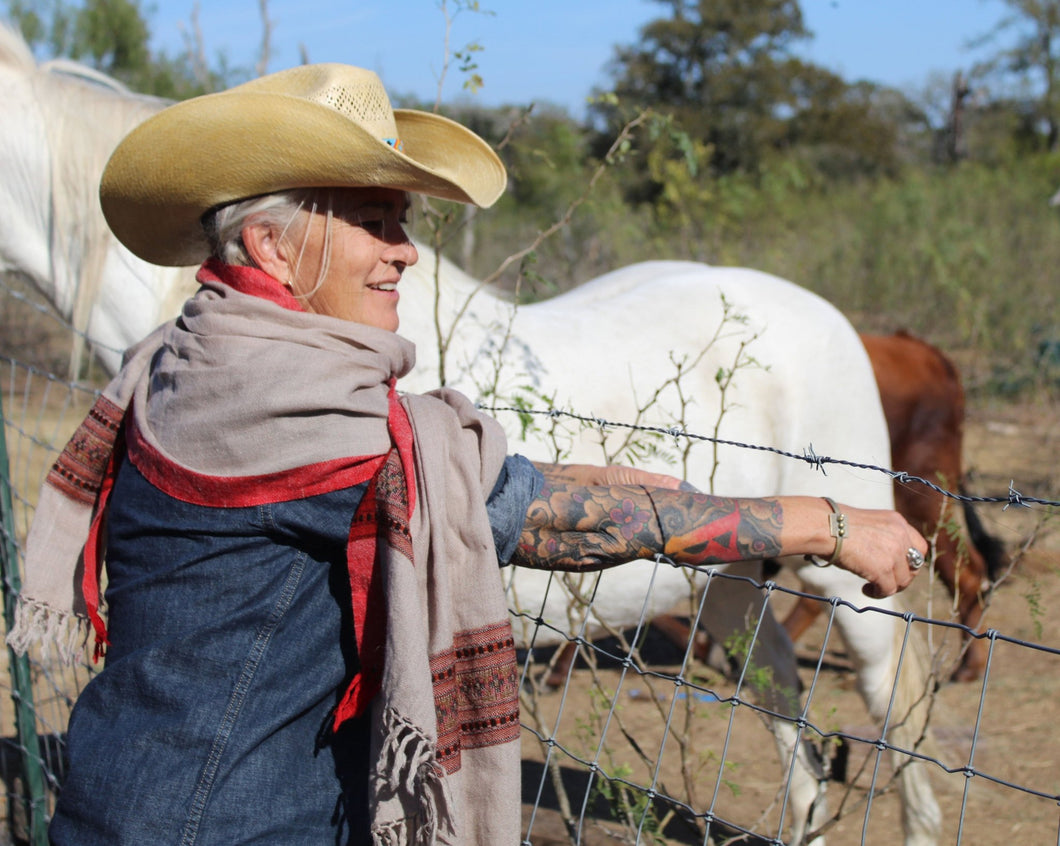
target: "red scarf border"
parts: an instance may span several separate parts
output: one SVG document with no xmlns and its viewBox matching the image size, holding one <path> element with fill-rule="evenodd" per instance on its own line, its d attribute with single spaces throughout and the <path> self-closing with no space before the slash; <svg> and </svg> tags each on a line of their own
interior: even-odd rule
<svg viewBox="0 0 1060 846">
<path fill-rule="evenodd" d="M 123 409 L 105 397 L 100 395 L 53 465 L 46 480 L 70 499 L 88 505 L 94 505 L 104 480 L 107 464 L 113 452 L 124 414 Z"/>
<path fill-rule="evenodd" d="M 266 474 L 245 476 L 216 476 L 200 473 L 175 463 L 151 445 L 141 433 L 134 416 L 130 415 L 128 430 L 128 454 L 130 460 L 151 484 L 173 498 L 194 505 L 223 508 L 239 508 L 295 500 L 317 495 L 363 483 L 372 478 L 383 464 L 386 455 L 344 457 Z"/>
<path fill-rule="evenodd" d="M 486 627 L 455 633 L 452 647 L 432 657 L 430 663 L 438 723 L 438 762 L 451 774 L 461 768 L 461 749 L 481 748 L 517 740 L 520 732 L 519 715 L 519 681 L 514 641 L 510 622 L 505 620 Z"/>
</svg>

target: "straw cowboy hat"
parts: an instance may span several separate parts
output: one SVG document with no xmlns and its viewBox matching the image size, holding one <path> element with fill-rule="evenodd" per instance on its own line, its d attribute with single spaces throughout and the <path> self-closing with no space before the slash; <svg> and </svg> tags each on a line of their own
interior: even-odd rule
<svg viewBox="0 0 1060 846">
<path fill-rule="evenodd" d="M 176 266 L 199 264 L 210 251 L 200 222 L 208 210 L 241 199 L 288 189 L 315 187 L 387 187 L 485 207 L 491 205 L 505 189 L 506 172 L 498 156 L 480 137 L 449 119 L 424 111 L 393 109 L 379 78 L 372 72 L 341 64 L 321 64 L 296 67 L 254 80 L 223 92 L 199 97 L 167 107 L 131 131 L 113 152 L 102 177 L 99 193 L 104 214 L 114 234 L 135 254 L 153 264 Z"/>
</svg>

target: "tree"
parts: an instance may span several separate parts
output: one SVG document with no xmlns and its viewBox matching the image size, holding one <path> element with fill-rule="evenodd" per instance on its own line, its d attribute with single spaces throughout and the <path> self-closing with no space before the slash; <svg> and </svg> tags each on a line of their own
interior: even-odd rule
<svg viewBox="0 0 1060 846">
<path fill-rule="evenodd" d="M 988 75 L 995 73 L 1015 75 L 1018 79 L 1029 80 L 1040 93 L 1034 100 L 1036 105 L 1033 120 L 1040 121 L 1043 127 L 1044 145 L 1049 152 L 1057 150 L 1060 145 L 1060 0 L 1003 0 L 1012 11 L 993 31 L 977 40 L 978 45 L 997 40 L 1005 32 L 1016 32 L 1016 40 L 1013 46 L 1003 50 L 977 68 L 978 73 Z"/>
<path fill-rule="evenodd" d="M 816 172 L 833 179 L 896 175 L 909 153 L 924 146 L 920 139 L 930 138 L 930 127 L 923 113 L 904 95 L 896 90 L 865 81 L 850 84 L 828 71 L 805 64 L 792 77 L 793 109 L 785 124 L 780 150 L 785 156 L 794 153 L 802 160 L 811 164 Z"/>
<path fill-rule="evenodd" d="M 70 54 L 74 59 L 90 59 L 96 68 L 129 82 L 144 74 L 150 62 L 150 52 L 148 48 L 149 30 L 136 0 L 87 0 L 75 17 Z"/>
<path fill-rule="evenodd" d="M 7 0 L 7 12 L 32 48 L 53 57 L 60 56 L 86 63 L 116 78 L 134 90 L 172 99 L 182 99 L 226 87 L 249 76 L 246 72 L 229 69 L 222 58 L 215 67 L 208 66 L 202 51 L 202 35 L 197 26 L 197 8 L 192 12 L 192 31 L 185 39 L 185 50 L 174 57 L 162 52 L 155 54 L 150 49 L 150 30 L 139 0 L 85 0 L 79 7 L 62 0 Z M 267 11 L 263 0 L 261 4 L 263 20 L 267 22 Z"/>
<path fill-rule="evenodd" d="M 899 164 L 899 144 L 910 109 L 898 93 L 865 82 L 852 86 L 830 71 L 792 55 L 793 46 L 812 35 L 806 30 L 798 0 L 655 0 L 668 8 L 671 17 L 653 20 L 641 29 L 638 44 L 618 48 L 610 67 L 615 90 L 594 109 L 593 116 L 610 130 L 638 109 L 651 108 L 673 116 L 674 126 L 687 133 L 690 142 L 663 152 L 673 160 L 706 155 L 707 172 L 715 177 L 738 173 L 755 177 L 772 167 L 778 158 L 798 153 L 799 162 L 830 178 L 893 173 Z M 627 195 L 631 200 L 655 203 L 677 191 L 687 198 L 694 195 L 674 182 L 678 177 L 673 167 L 660 167 L 660 145 L 670 141 L 661 137 L 641 157 L 641 179 L 630 184 Z M 667 184 L 660 183 L 659 173 L 667 173 Z"/>
<path fill-rule="evenodd" d="M 67 56 L 72 22 L 73 10 L 62 0 L 9 0 L 6 4 L 8 18 L 18 27 L 26 41 L 32 48 L 42 50 L 52 56 Z"/>
<path fill-rule="evenodd" d="M 651 107 L 671 112 L 684 129 L 714 150 L 713 164 L 720 172 L 754 168 L 767 147 L 777 143 L 791 101 L 791 74 L 800 66 L 787 52 L 794 42 L 808 36 L 797 0 L 655 0 L 670 10 L 670 17 L 653 20 L 641 28 L 639 44 L 617 48 L 610 68 L 618 103 L 634 108 Z M 614 107 L 599 107 L 594 111 L 615 124 Z"/>
</svg>

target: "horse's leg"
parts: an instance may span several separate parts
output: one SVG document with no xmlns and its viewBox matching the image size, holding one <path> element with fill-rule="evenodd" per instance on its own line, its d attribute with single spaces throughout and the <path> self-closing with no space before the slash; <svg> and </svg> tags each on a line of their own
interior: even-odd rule
<svg viewBox="0 0 1060 846">
<path fill-rule="evenodd" d="M 906 648 L 894 703 L 891 737 L 894 744 L 900 748 L 925 752 L 932 750 L 934 746 L 929 735 L 930 699 L 934 682 L 930 677 L 930 656 L 925 642 L 913 628 L 905 640 L 905 624 L 899 625 L 895 618 L 888 618 L 893 622 L 894 638 L 891 643 L 895 666 L 904 641 Z M 941 832 L 941 812 L 932 788 L 926 763 L 916 758 L 910 757 L 900 762 L 899 783 L 905 846 L 936 846 Z"/>
<path fill-rule="evenodd" d="M 695 638 L 692 644 L 692 657 L 701 663 L 707 663 L 709 641 L 705 634 L 695 633 L 683 618 L 668 614 L 660 614 L 652 618 L 651 624 L 672 643 L 680 648 L 687 648 L 690 639 Z"/>
<path fill-rule="evenodd" d="M 730 659 L 746 669 L 746 680 L 760 697 L 764 706 L 779 713 L 793 717 L 799 713 L 801 684 L 798 674 L 793 644 L 765 602 L 765 592 L 749 581 L 717 575 L 709 584 L 699 625 L 711 639 L 725 647 Z M 759 576 L 761 566 L 757 563 L 729 565 L 726 575 L 737 573 L 755 578 Z M 770 685 L 761 685 L 762 669 L 769 669 Z M 747 640 L 762 617 L 753 646 Z"/>
<path fill-rule="evenodd" d="M 899 617 L 868 611 L 859 612 L 844 606 L 835 609 L 835 624 L 857 672 L 858 688 L 871 716 L 880 725 L 886 718 L 888 729 L 886 741 L 902 749 L 925 751 L 929 699 L 933 689 L 927 645 L 914 627 L 903 656 L 902 646 L 906 625 Z M 935 846 L 941 829 L 941 814 L 931 786 L 926 763 L 916 758 L 902 760 L 898 786 L 901 801 L 906 846 Z M 846 571 L 835 568 L 801 567 L 798 574 L 808 589 L 822 596 L 837 596 L 859 608 L 865 607 L 867 600 L 861 592 L 862 580 Z M 897 610 L 896 599 L 873 600 L 872 605 L 891 611 Z M 902 659 L 900 674 L 895 679 L 900 655 Z M 892 689 L 895 703 L 891 709 Z"/>
<path fill-rule="evenodd" d="M 577 643 L 568 642 L 559 648 L 558 654 L 550 664 L 550 668 L 544 683 L 551 689 L 562 687 L 566 682 L 570 668 L 577 656 Z M 680 618 L 672 615 L 664 614 L 653 618 L 652 623 L 666 638 L 679 647 L 686 648 L 693 634 L 690 627 Z M 727 672 L 728 668 L 719 666 L 711 662 L 711 641 L 707 635 L 696 636 L 692 654 L 694 658 L 704 664 L 710 665 L 722 672 Z"/>
<path fill-rule="evenodd" d="M 554 690 L 563 686 L 566 682 L 571 666 L 577 656 L 577 644 L 573 642 L 566 642 L 559 650 L 558 654 L 550 664 L 550 669 L 545 679 L 546 686 Z"/>
<path fill-rule="evenodd" d="M 731 667 L 723 647 L 712 639 L 702 628 L 694 633 L 685 618 L 667 614 L 660 614 L 652 618 L 652 626 L 659 630 L 670 642 L 683 649 L 687 648 L 690 638 L 694 638 L 692 649 L 692 658 L 726 676 L 731 675 Z"/>
<path fill-rule="evenodd" d="M 792 641 L 797 641 L 809 628 L 815 621 L 823 609 L 824 605 L 820 600 L 809 597 L 799 597 L 797 601 L 783 621 L 783 625 Z"/>
<path fill-rule="evenodd" d="M 961 624 L 978 632 L 984 608 L 984 597 L 988 587 L 985 560 L 973 546 L 967 546 L 965 555 L 961 552 L 959 542 L 944 529 L 938 534 L 934 564 L 935 571 L 951 595 L 957 597 L 957 611 Z M 782 623 L 792 641 L 798 641 L 820 615 L 826 606 L 819 599 L 800 597 Z M 974 681 L 980 677 L 986 665 L 988 646 L 983 639 L 966 636 L 962 659 L 952 676 L 953 681 Z"/>
<path fill-rule="evenodd" d="M 827 794 L 828 779 L 820 753 L 804 738 L 800 738 L 796 724 L 792 720 L 774 719 L 772 723 L 773 734 L 781 761 L 786 770 L 790 767 L 791 777 L 788 805 L 792 809 L 791 830 L 790 846 L 825 846 L 824 836 L 818 836 L 809 841 L 805 839 L 809 833 L 817 830 L 828 821 Z M 791 768 L 792 752 L 797 749 L 796 765 Z"/>
<path fill-rule="evenodd" d="M 944 527 L 940 530 L 936 542 L 935 569 L 951 594 L 956 598 L 958 616 L 962 624 L 974 631 L 979 631 L 984 607 L 984 597 L 989 585 L 985 561 L 974 547 L 967 545 L 963 552 L 957 539 Z M 988 654 L 988 643 L 983 639 L 965 636 L 964 652 L 960 663 L 951 677 L 956 681 L 973 681 L 979 678 L 985 668 Z"/>
<path fill-rule="evenodd" d="M 791 812 L 792 843 L 802 845 L 807 832 L 815 830 L 827 819 L 827 779 L 819 753 L 807 739 L 800 737 L 794 719 L 799 715 L 801 683 L 798 675 L 793 644 L 765 601 L 765 592 L 743 579 L 716 577 L 709 582 L 699 624 L 716 643 L 725 644 L 746 670 L 744 676 L 762 701 L 763 707 L 789 718 L 773 720 L 773 732 L 783 766 L 792 772 L 787 804 Z M 730 565 L 727 571 L 760 578 L 760 565 Z M 746 644 L 745 633 L 755 633 L 756 624 L 758 628 L 754 644 Z M 812 846 L 823 846 L 823 838 L 812 840 Z"/>
<path fill-rule="evenodd" d="M 978 631 L 984 607 L 983 598 L 989 585 L 985 560 L 975 547 L 967 543 L 965 554 L 961 551 L 959 542 L 944 526 L 938 533 L 935 549 L 934 569 L 950 594 L 957 598 L 957 611 L 961 623 L 974 631 Z M 797 641 L 817 619 L 826 606 L 818 599 L 801 596 L 782 622 L 791 640 Z M 979 678 L 985 666 L 988 647 L 984 640 L 966 636 L 962 660 L 952 677 L 954 681 L 973 681 Z M 924 508 L 918 500 L 916 507 L 908 506 L 899 509 L 916 527 L 930 535 L 938 524 L 937 513 L 934 519 L 926 519 L 918 513 Z"/>
<path fill-rule="evenodd" d="M 962 545 L 949 524 L 953 510 L 942 494 L 924 486 L 897 485 L 895 491 L 896 508 L 909 522 L 926 536 L 936 536 L 934 569 L 952 597 L 956 599 L 958 616 L 962 624 L 974 631 L 978 631 L 983 610 L 983 595 L 990 582 L 985 560 L 969 541 Z M 966 636 L 964 653 L 960 664 L 953 674 L 953 679 L 959 681 L 972 681 L 979 678 L 985 666 L 988 646 L 984 640 Z M 940 485 L 953 474 L 959 473 L 959 456 L 936 450 L 938 471 L 927 476 Z"/>
</svg>

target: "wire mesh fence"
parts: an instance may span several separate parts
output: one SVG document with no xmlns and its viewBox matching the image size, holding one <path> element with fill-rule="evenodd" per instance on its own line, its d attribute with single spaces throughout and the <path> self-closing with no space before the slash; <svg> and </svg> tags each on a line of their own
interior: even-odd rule
<svg viewBox="0 0 1060 846">
<path fill-rule="evenodd" d="M 901 610 L 870 609 L 809 593 L 789 574 L 742 568 L 723 572 L 679 566 L 663 558 L 598 575 L 552 575 L 542 598 L 524 602 L 512 589 L 513 625 L 522 648 L 522 687 L 524 842 L 536 844 L 683 843 L 793 843 L 822 835 L 831 843 L 891 843 L 939 843 L 1060 843 L 1060 744 L 1050 726 L 1060 683 L 1049 601 L 1060 596 L 1049 581 L 1060 559 L 1051 549 L 1035 558 L 1042 522 L 1056 513 L 1057 502 L 1023 487 L 1015 475 L 1006 493 L 978 499 L 998 523 L 1013 519 L 1013 572 L 1029 571 L 1018 591 L 1002 588 L 991 594 L 987 630 L 972 633 L 958 624 L 947 594 L 929 579 L 920 579 Z M 0 359 L 3 375 L 2 529 L 6 624 L 20 586 L 22 550 L 41 479 L 95 398 L 99 383 L 62 378 L 63 359 L 35 357 L 48 343 L 8 331 Z M 46 843 L 46 826 L 65 775 L 64 734 L 72 705 L 97 668 L 90 663 L 67 668 L 55 656 L 31 652 L 23 661 L 8 651 L 0 717 L 0 764 L 8 806 L 0 843 Z M 968 635 L 989 643 L 986 671 L 975 684 L 948 681 Z M 776 624 L 803 598 L 820 604 L 824 612 L 792 651 Z M 886 656 L 870 673 L 842 635 L 846 631 L 887 632 Z M 602 610 L 597 597 L 616 588 L 641 598 L 639 615 L 617 621 Z M 42 310 L 31 298 L 1 299 L 5 326 L 20 326 L 19 309 Z M 725 612 L 743 620 L 723 642 L 709 638 L 710 623 Z M 658 586 L 677 574 L 685 588 L 660 608 Z M 621 425 L 588 417 L 587 425 Z M 695 433 L 666 431 L 667 436 L 696 437 Z M 823 461 L 812 454 L 789 459 Z M 59 320 L 54 332 L 69 332 Z"/>
</svg>

